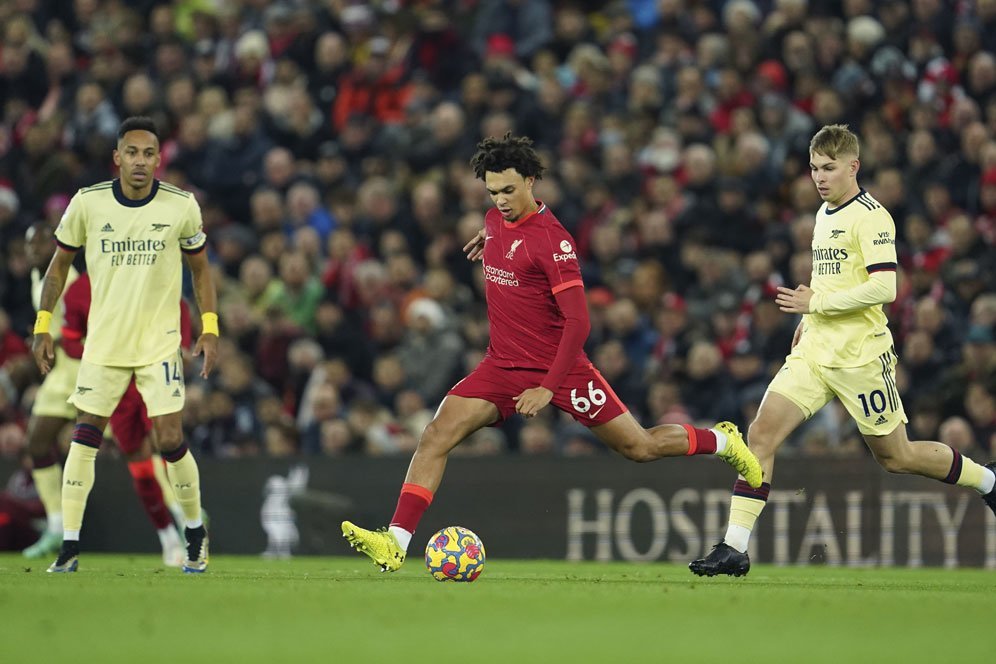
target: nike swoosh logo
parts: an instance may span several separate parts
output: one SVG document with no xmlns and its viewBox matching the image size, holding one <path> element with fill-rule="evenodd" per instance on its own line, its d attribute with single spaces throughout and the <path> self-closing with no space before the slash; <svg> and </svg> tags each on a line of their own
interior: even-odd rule
<svg viewBox="0 0 996 664">
<path fill-rule="evenodd" d="M 589 416 L 590 419 L 594 419 L 604 408 L 604 406 L 603 406 L 593 413 L 592 412 Z"/>
<path fill-rule="evenodd" d="M 493 238 L 493 236 L 486 236 L 485 239 L 485 241 L 489 240 Z"/>
</svg>

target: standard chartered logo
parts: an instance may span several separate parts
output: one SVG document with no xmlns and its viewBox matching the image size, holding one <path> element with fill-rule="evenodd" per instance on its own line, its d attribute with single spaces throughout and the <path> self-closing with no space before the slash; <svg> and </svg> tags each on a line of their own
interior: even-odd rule
<svg viewBox="0 0 996 664">
<path fill-rule="evenodd" d="M 519 282 L 514 272 L 493 267 L 489 265 L 484 265 L 484 273 L 485 279 L 499 285 L 516 287 L 519 286 Z"/>
<path fill-rule="evenodd" d="M 128 238 L 121 240 L 102 239 L 100 243 L 102 253 L 111 255 L 111 266 L 146 266 L 153 265 L 156 261 L 158 254 L 166 249 L 167 245 L 166 241 L 159 239 L 143 239 Z"/>
</svg>

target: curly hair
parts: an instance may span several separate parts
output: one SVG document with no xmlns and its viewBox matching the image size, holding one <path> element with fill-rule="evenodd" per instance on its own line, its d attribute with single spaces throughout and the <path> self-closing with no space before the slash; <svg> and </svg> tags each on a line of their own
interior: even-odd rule
<svg viewBox="0 0 996 664">
<path fill-rule="evenodd" d="M 131 116 L 126 119 L 120 124 L 118 132 L 118 140 L 122 139 L 129 131 L 147 131 L 151 133 L 156 137 L 157 141 L 160 140 L 159 132 L 155 121 L 148 117 L 144 116 Z"/>
<path fill-rule="evenodd" d="M 501 172 L 510 168 L 516 170 L 521 176 L 542 179 L 544 168 L 530 138 L 523 136 L 514 136 L 509 131 L 501 140 L 490 137 L 483 139 L 477 146 L 477 151 L 470 162 L 477 178 L 484 181 L 486 172 Z"/>
</svg>

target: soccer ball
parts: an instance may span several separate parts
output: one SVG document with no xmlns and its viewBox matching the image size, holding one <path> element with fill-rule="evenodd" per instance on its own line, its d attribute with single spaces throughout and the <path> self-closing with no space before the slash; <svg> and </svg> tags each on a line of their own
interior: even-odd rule
<svg viewBox="0 0 996 664">
<path fill-rule="evenodd" d="M 426 566 L 434 578 L 439 581 L 472 582 L 483 572 L 485 561 L 485 550 L 482 542 L 478 536 L 468 529 L 457 526 L 450 526 L 439 531 L 430 538 L 425 551 Z"/>
</svg>

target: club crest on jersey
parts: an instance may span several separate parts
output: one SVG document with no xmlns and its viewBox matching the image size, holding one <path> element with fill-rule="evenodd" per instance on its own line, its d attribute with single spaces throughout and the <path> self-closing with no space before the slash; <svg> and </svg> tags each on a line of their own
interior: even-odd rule
<svg viewBox="0 0 996 664">
<path fill-rule="evenodd" d="M 564 240 L 560 243 L 559 247 L 562 253 L 554 253 L 553 258 L 555 262 L 565 262 L 569 260 L 577 260 L 577 255 L 571 244 L 568 240 Z"/>
<path fill-rule="evenodd" d="M 832 230 L 831 231 L 831 239 L 836 239 L 846 231 L 838 229 L 834 229 Z"/>
<path fill-rule="evenodd" d="M 510 260 L 513 259 L 516 249 L 522 244 L 523 240 L 521 239 L 516 239 L 512 244 L 510 249 L 506 255 L 506 259 Z"/>
<path fill-rule="evenodd" d="M 151 226 L 151 230 L 155 232 L 156 231 L 160 231 L 170 227 L 170 224 L 153 223 Z"/>
</svg>

